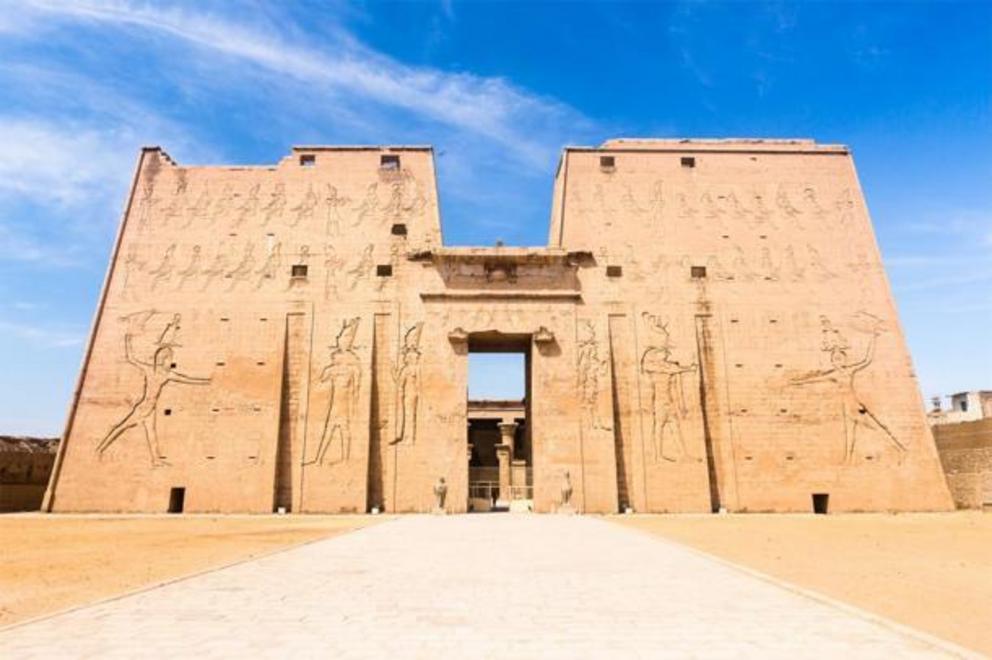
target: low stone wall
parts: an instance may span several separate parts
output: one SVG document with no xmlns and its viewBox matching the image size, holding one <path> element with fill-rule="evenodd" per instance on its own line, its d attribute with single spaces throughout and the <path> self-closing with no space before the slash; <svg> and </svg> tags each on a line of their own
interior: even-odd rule
<svg viewBox="0 0 992 660">
<path fill-rule="evenodd" d="M 40 509 L 44 494 L 52 469 L 58 445 L 58 439 L 31 438 L 0 436 L 0 512 L 31 511 Z"/>
<path fill-rule="evenodd" d="M 983 420 L 934 426 L 933 430 L 940 458 L 955 505 L 959 508 L 992 508 L 992 417 Z"/>
</svg>

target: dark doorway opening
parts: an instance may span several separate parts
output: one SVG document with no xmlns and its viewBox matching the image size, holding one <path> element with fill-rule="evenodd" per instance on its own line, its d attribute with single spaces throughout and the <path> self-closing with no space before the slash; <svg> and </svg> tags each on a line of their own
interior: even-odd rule
<svg viewBox="0 0 992 660">
<path fill-rule="evenodd" d="M 519 507 L 530 508 L 532 499 L 532 464 L 530 409 L 530 335 L 510 335 L 494 332 L 469 334 L 469 384 L 467 402 L 469 477 L 469 510 L 477 512 L 509 509 Z"/>
<path fill-rule="evenodd" d="M 829 494 L 821 493 L 817 493 L 812 495 L 812 500 L 813 510 L 815 514 L 828 514 Z"/>
<path fill-rule="evenodd" d="M 182 513 L 184 509 L 185 493 L 185 487 L 174 487 L 170 489 L 168 513 Z"/>
</svg>

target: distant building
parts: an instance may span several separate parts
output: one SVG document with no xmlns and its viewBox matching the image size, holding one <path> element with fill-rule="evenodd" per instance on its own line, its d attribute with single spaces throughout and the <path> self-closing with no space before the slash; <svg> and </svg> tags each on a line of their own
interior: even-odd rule
<svg viewBox="0 0 992 660">
<path fill-rule="evenodd" d="M 36 438 L 0 436 L 0 512 L 33 511 L 40 509 L 46 486 L 50 477 L 59 441 L 55 438 Z"/>
<path fill-rule="evenodd" d="M 932 425 L 957 423 L 992 418 L 992 390 L 980 390 L 961 392 L 950 395 L 950 409 L 944 410 L 942 404 L 942 397 L 932 397 L 932 409 L 927 413 L 928 422 Z"/>
</svg>

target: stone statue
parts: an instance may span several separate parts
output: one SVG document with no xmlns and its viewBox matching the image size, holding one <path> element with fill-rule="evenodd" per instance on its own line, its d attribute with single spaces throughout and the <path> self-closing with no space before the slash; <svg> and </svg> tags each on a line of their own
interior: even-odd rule
<svg viewBox="0 0 992 660">
<path fill-rule="evenodd" d="M 445 513 L 445 504 L 448 488 L 445 479 L 442 475 L 437 481 L 433 487 L 433 492 L 435 500 L 434 513 Z"/>
<path fill-rule="evenodd" d="M 573 488 L 570 479 L 570 473 L 566 470 L 563 474 L 560 490 L 560 500 L 559 511 L 570 513 L 574 511 L 571 503 L 571 499 L 573 492 Z"/>
</svg>

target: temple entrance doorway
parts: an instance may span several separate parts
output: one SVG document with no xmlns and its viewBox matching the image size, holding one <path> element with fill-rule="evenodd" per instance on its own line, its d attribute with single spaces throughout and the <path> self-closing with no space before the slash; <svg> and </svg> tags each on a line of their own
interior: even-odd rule
<svg viewBox="0 0 992 660">
<path fill-rule="evenodd" d="M 530 393 L 531 339 L 529 335 L 506 335 L 498 333 L 478 333 L 469 336 L 469 383 L 467 400 L 468 484 L 468 510 L 474 512 L 513 511 L 531 511 L 533 506 L 533 460 L 530 417 Z"/>
</svg>

